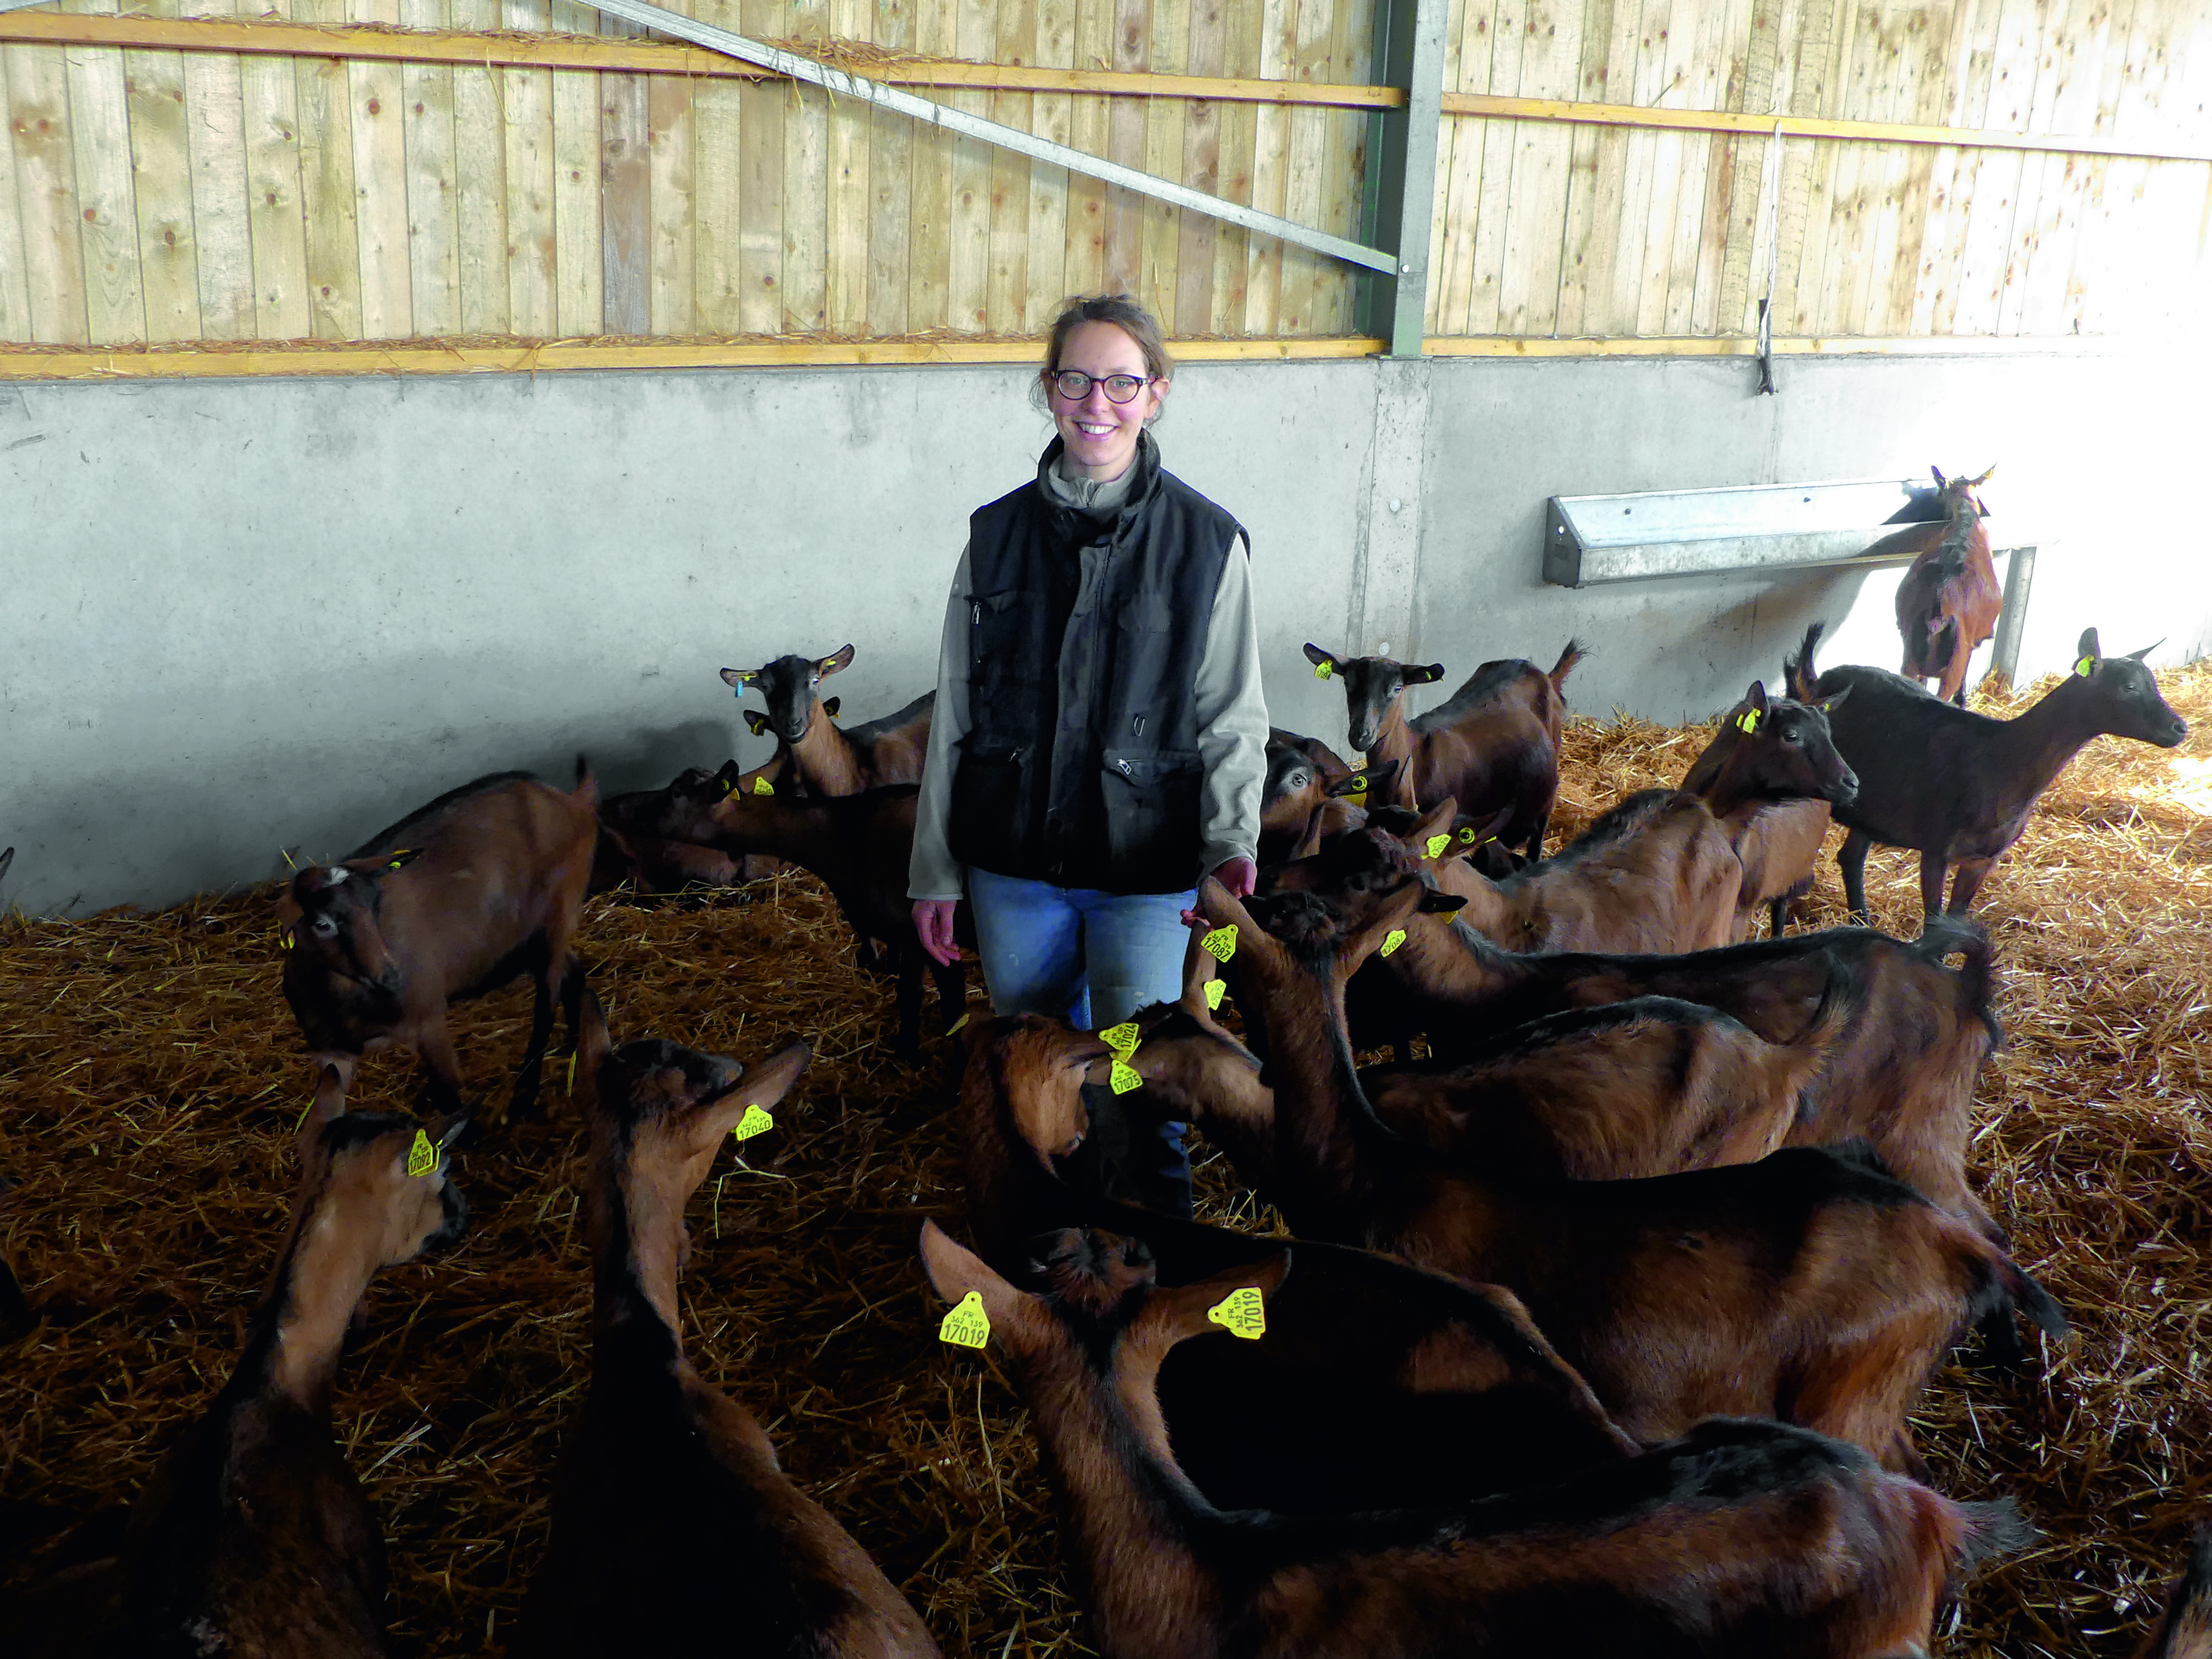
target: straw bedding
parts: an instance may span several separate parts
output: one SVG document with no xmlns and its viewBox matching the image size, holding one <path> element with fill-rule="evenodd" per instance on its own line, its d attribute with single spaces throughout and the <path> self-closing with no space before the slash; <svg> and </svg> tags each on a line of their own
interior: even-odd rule
<svg viewBox="0 0 2212 1659">
<path fill-rule="evenodd" d="M 2212 1266 L 2205 1256 L 2212 993 L 2212 664 L 2163 677 L 2194 733 L 2179 754 L 2101 739 L 2063 778 L 1977 907 L 1999 941 L 2008 1042 L 1984 1079 L 1973 1167 L 2021 1256 L 2072 1313 L 2077 1333 L 2032 1380 L 2009 1385 L 1945 1372 L 1921 1410 L 1923 1443 L 1945 1489 L 1965 1498 L 2011 1492 L 2045 1536 L 1970 1588 L 1944 1652 L 1983 1656 L 2128 1653 L 2195 1527 L 2212 1515 L 2212 1411 L 2198 1379 L 2212 1356 Z M 952 1655 L 1086 1653 L 1059 1570 L 1049 1498 L 1024 1410 L 992 1358 L 941 1349 L 913 1244 L 925 1215 L 962 1228 L 944 1046 L 915 1070 L 890 1061 L 890 987 L 857 973 L 834 908 L 807 878 L 787 876 L 700 902 L 593 899 L 581 941 L 618 1037 L 657 1034 L 750 1060 L 804 1036 L 816 1060 L 767 1133 L 728 1156 L 691 1206 L 694 1249 L 684 1283 L 690 1350 L 702 1370 L 761 1417 L 790 1472 L 870 1549 Z M 19 1547 L 0 1575 L 36 1572 L 58 1525 L 134 1496 L 159 1452 L 226 1376 L 272 1260 L 293 1190 L 289 1133 L 311 1085 L 280 997 L 267 890 L 149 915 L 116 912 L 79 922 L 0 921 L 0 1243 L 44 1321 L 0 1347 L 0 1517 Z M 544 1547 L 550 1472 L 588 1368 L 589 1304 L 578 1179 L 582 1138 L 554 1066 L 545 1126 L 504 1129 L 460 1164 L 477 1224 L 457 1252 L 381 1275 L 339 1381 L 337 1429 L 385 1524 L 392 1569 L 393 1649 L 421 1656 L 498 1651 Z M 1679 777 L 1706 734 L 1623 720 L 1572 727 L 1554 830 L 1571 833 L 1626 790 Z M 501 1098 L 526 1032 L 528 994 L 517 987 L 463 1011 L 457 1038 L 474 1093 Z M 1917 862 L 1877 851 L 1869 873 L 1879 924 L 1917 932 Z M 376 1055 L 361 1067 L 356 1103 L 405 1105 L 410 1064 Z M 1214 1167 L 1200 1173 L 1212 1216 L 1252 1210 Z M 1815 926 L 1842 917 L 1832 865 L 1808 908 Z"/>
</svg>

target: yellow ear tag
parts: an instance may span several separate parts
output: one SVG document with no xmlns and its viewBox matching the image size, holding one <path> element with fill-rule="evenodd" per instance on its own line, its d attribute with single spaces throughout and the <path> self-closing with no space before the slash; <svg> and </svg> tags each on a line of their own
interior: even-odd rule
<svg viewBox="0 0 2212 1659">
<path fill-rule="evenodd" d="M 411 1177 L 427 1176 L 437 1168 L 438 1155 L 425 1130 L 419 1128 L 409 1153 L 406 1164 L 406 1174 Z"/>
<path fill-rule="evenodd" d="M 1206 1004 L 1210 1011 L 1218 1011 L 1225 992 L 1225 982 L 1217 978 L 1206 981 L 1205 992 Z"/>
<path fill-rule="evenodd" d="M 1459 839 L 1462 844 L 1476 844 L 1479 840 L 1477 834 L 1472 828 L 1459 830 Z"/>
<path fill-rule="evenodd" d="M 1207 1311 L 1208 1321 L 1221 1326 L 1239 1338 L 1256 1340 L 1265 1334 L 1266 1328 L 1263 1297 L 1260 1289 L 1247 1286 L 1234 1291 Z"/>
<path fill-rule="evenodd" d="M 1234 957 L 1237 947 L 1237 927 L 1236 924 L 1229 924 L 1206 933 L 1200 939 L 1201 947 L 1224 964 Z"/>
<path fill-rule="evenodd" d="M 945 1032 L 948 1036 L 957 1035 L 969 1024 L 971 1016 L 964 1012 L 961 1016 Z"/>
<path fill-rule="evenodd" d="M 736 792 L 736 785 L 733 780 L 725 778 L 720 780 L 723 796 L 726 798 Z"/>
<path fill-rule="evenodd" d="M 303 1127 L 313 1106 L 313 1100 L 312 1096 L 295 1123 L 295 1134 Z"/>
<path fill-rule="evenodd" d="M 1141 1035 L 1134 1022 L 1127 1022 L 1099 1031 L 1098 1037 L 1119 1057 L 1125 1060 L 1138 1048 Z"/>
<path fill-rule="evenodd" d="M 1112 1064 L 1109 1073 L 1109 1081 L 1112 1092 L 1118 1095 L 1132 1091 L 1142 1086 L 1144 1079 L 1133 1067 L 1117 1058 Z"/>
<path fill-rule="evenodd" d="M 1758 710 L 1748 710 L 1737 720 L 1736 724 L 1740 729 L 1747 734 L 1755 734 L 1759 727 L 1759 719 Z"/>
<path fill-rule="evenodd" d="M 1380 954 L 1384 957 L 1390 955 L 1406 941 L 1407 935 L 1405 929 L 1393 929 L 1386 936 L 1380 948 Z"/>
<path fill-rule="evenodd" d="M 578 1060 L 578 1055 L 573 1052 L 568 1058 L 565 1092 L 573 1097 Z"/>
<path fill-rule="evenodd" d="M 2094 659 L 2088 657 L 2083 657 L 2076 662 L 2075 672 L 2078 677 L 2087 678 L 2092 674 L 2094 665 Z"/>
<path fill-rule="evenodd" d="M 295 941 L 289 929 L 280 930 L 279 939 L 280 949 L 289 951 L 294 948 Z"/>
<path fill-rule="evenodd" d="M 1315 678 L 1326 681 L 1332 677 L 1332 665 L 1328 661 L 1324 660 L 1315 665 Z"/>
<path fill-rule="evenodd" d="M 737 1141 L 742 1142 L 773 1127 L 774 1119 L 770 1113 L 757 1104 L 749 1104 L 732 1133 Z"/>
<path fill-rule="evenodd" d="M 757 777 L 754 781 L 750 793 L 756 796 L 772 796 L 776 793 L 773 785 L 764 777 Z"/>
<path fill-rule="evenodd" d="M 1452 838 L 1449 833 L 1440 833 L 1431 836 L 1425 842 L 1426 854 L 1432 859 L 1440 855 L 1451 845 Z"/>
<path fill-rule="evenodd" d="M 977 1349 L 985 1347 L 989 1338 L 990 1323 L 978 1291 L 969 1291 L 941 1321 L 939 1333 L 941 1342 Z"/>
</svg>

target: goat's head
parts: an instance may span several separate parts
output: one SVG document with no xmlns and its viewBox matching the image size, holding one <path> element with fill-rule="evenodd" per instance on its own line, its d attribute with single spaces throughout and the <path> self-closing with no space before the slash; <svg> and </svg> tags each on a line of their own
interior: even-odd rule
<svg viewBox="0 0 2212 1659">
<path fill-rule="evenodd" d="M 2093 715 L 2101 732 L 2144 741 L 2166 748 L 2177 747 L 2188 735 L 2187 722 L 2165 701 L 2144 659 L 2162 640 L 2124 656 L 2107 658 L 2100 653 L 2097 629 L 2090 628 L 2079 637 L 2075 663 L 2068 682 L 2079 681 L 2092 697 Z"/>
<path fill-rule="evenodd" d="M 1013 1130 L 1042 1163 L 1072 1155 L 1086 1138 L 1091 1122 L 1079 1093 L 1092 1065 L 1112 1054 L 1108 1046 L 1091 1033 L 1074 1030 L 1043 1016 L 1030 1014 L 995 1018 L 983 1023 L 970 1040 L 965 1087 L 988 1091 L 1010 1115 Z"/>
<path fill-rule="evenodd" d="M 1995 466 L 1993 463 L 1982 475 L 1972 477 L 1959 475 L 1947 478 L 1939 469 L 1931 465 L 1930 471 L 1940 496 L 1946 507 L 1955 509 L 1961 505 L 1970 508 L 1974 517 L 1988 517 L 1988 510 L 1979 499 L 1978 491 L 1994 473 Z"/>
<path fill-rule="evenodd" d="M 1770 797 L 1803 797 L 1826 800 L 1833 805 L 1847 805 L 1856 798 L 1859 780 L 1836 749 L 1827 715 L 1850 695 L 1848 687 L 1814 702 L 1768 697 L 1762 682 L 1753 681 L 1745 698 L 1730 714 L 1730 723 L 1741 735 L 1735 743 L 1749 793 Z"/>
<path fill-rule="evenodd" d="M 332 1052 L 358 1052 L 368 1035 L 398 1018 L 404 989 L 404 973 L 382 931 L 385 882 L 419 857 L 419 849 L 404 849 L 300 871 L 289 890 L 281 938 L 286 951 L 282 978 L 285 994 L 313 1049 Z"/>
<path fill-rule="evenodd" d="M 463 1194 L 451 1177 L 450 1151 L 468 1121 L 459 1115 L 431 1127 L 395 1112 L 339 1112 L 301 1134 L 302 1200 L 295 1209 L 294 1239 L 304 1241 L 326 1228 L 342 1228 L 349 1244 L 364 1253 L 368 1267 L 390 1267 L 449 1247 L 465 1234 L 470 1212 Z"/>
<path fill-rule="evenodd" d="M 810 659 L 785 654 L 757 670 L 722 669 L 720 675 L 741 697 L 748 688 L 761 691 L 768 703 L 767 713 L 748 710 L 744 718 L 756 737 L 769 731 L 786 744 L 797 744 L 808 734 L 818 701 L 817 688 L 822 679 L 848 666 L 855 648 L 849 643 L 827 659 Z M 836 713 L 835 700 L 820 705 L 828 715 Z"/>
<path fill-rule="evenodd" d="M 1324 677 L 1337 678 L 1343 684 L 1347 701 L 1349 747 L 1365 754 L 1377 742 L 1382 726 L 1407 686 L 1437 682 L 1444 673 L 1442 664 L 1411 665 L 1379 656 L 1341 659 L 1310 642 L 1304 647 L 1304 655 Z"/>
</svg>

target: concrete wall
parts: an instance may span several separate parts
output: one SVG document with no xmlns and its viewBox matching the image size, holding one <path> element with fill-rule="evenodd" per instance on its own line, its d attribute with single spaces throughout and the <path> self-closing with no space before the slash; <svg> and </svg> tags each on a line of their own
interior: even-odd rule
<svg viewBox="0 0 2212 1659">
<path fill-rule="evenodd" d="M 684 765 L 763 755 L 714 671 L 855 642 L 858 657 L 836 686 L 853 720 L 891 708 L 929 684 L 947 581 L 970 507 L 1025 478 L 1048 431 L 1012 370 L 937 368 L 24 386 L 0 389 L 0 842 L 21 849 L 1 900 L 38 911 L 161 902 L 280 871 L 283 849 L 331 856 L 441 790 L 486 770 L 525 766 L 564 780 L 574 751 L 588 751 L 609 790 L 659 783 Z M 2124 479 L 2193 477 L 2200 426 L 2142 404 L 2137 364 L 2105 358 L 1789 361 L 1779 398 L 1753 398 L 1745 362 L 1577 361 L 1195 366 L 1178 383 L 1161 434 L 1171 467 L 1240 514 L 1254 533 L 1270 702 L 1278 722 L 1341 740 L 1341 695 L 1310 678 L 1299 642 L 1443 660 L 1452 680 L 1487 656 L 1552 657 L 1571 633 L 1598 648 L 1570 685 L 1577 708 L 1681 718 L 1729 702 L 1818 614 L 1844 624 L 1823 660 L 1895 660 L 1887 577 L 1686 578 L 1569 592 L 1538 580 L 1540 511 L 1547 495 L 1916 473 L 2002 464 L 1989 490 L 1997 538 L 2066 538 L 2039 567 L 2023 671 L 2060 666 L 2085 622 L 2120 650 L 2167 635 L 2158 661 L 2201 655 L 2212 632 L 2212 563 L 2117 498 Z"/>
</svg>

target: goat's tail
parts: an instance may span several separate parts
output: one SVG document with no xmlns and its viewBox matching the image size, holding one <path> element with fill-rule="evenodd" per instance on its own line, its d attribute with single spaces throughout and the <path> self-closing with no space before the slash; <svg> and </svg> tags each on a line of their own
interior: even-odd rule
<svg viewBox="0 0 2212 1659">
<path fill-rule="evenodd" d="M 1921 936 L 1908 947 L 1920 960 L 1938 966 L 1954 953 L 1964 959 L 1959 977 L 1969 1006 L 1989 1032 L 1993 1048 L 2003 1042 L 2003 1031 L 1995 1010 L 1996 976 L 1994 950 L 1987 933 L 1978 925 L 1956 916 L 1938 915 L 1927 918 Z"/>
<path fill-rule="evenodd" d="M 1814 689 L 1819 676 L 1814 665 L 1814 653 L 1825 629 L 1824 622 L 1815 621 L 1808 626 L 1797 653 L 1784 658 L 1783 676 L 1787 694 L 1793 700 L 1808 702 L 1818 700 Z"/>
<path fill-rule="evenodd" d="M 2139 1659 L 2212 1659 L 2212 1527 L 2197 1533 L 2186 1565 L 2171 1591 L 2161 1619 L 2139 1654 Z"/>
<path fill-rule="evenodd" d="M 1547 674 L 1555 691 L 1563 694 L 1563 682 L 1572 669 L 1589 654 L 1589 651 L 1577 638 L 1571 636 L 1552 670 Z"/>
<path fill-rule="evenodd" d="M 2017 1552 L 2037 1541 L 2040 1535 L 2036 1528 L 2021 1516 L 2013 1498 L 2004 1498 L 1989 1501 L 1957 1504 L 1965 1527 L 1958 1566 L 1961 1572 L 1971 1571 L 1992 1559 Z"/>
<path fill-rule="evenodd" d="M 1929 637 L 1921 659 L 1930 673 L 1940 673 L 1948 669 L 1959 647 L 1959 629 L 1956 618 L 1938 613 L 1928 618 L 1924 625 Z"/>
</svg>

